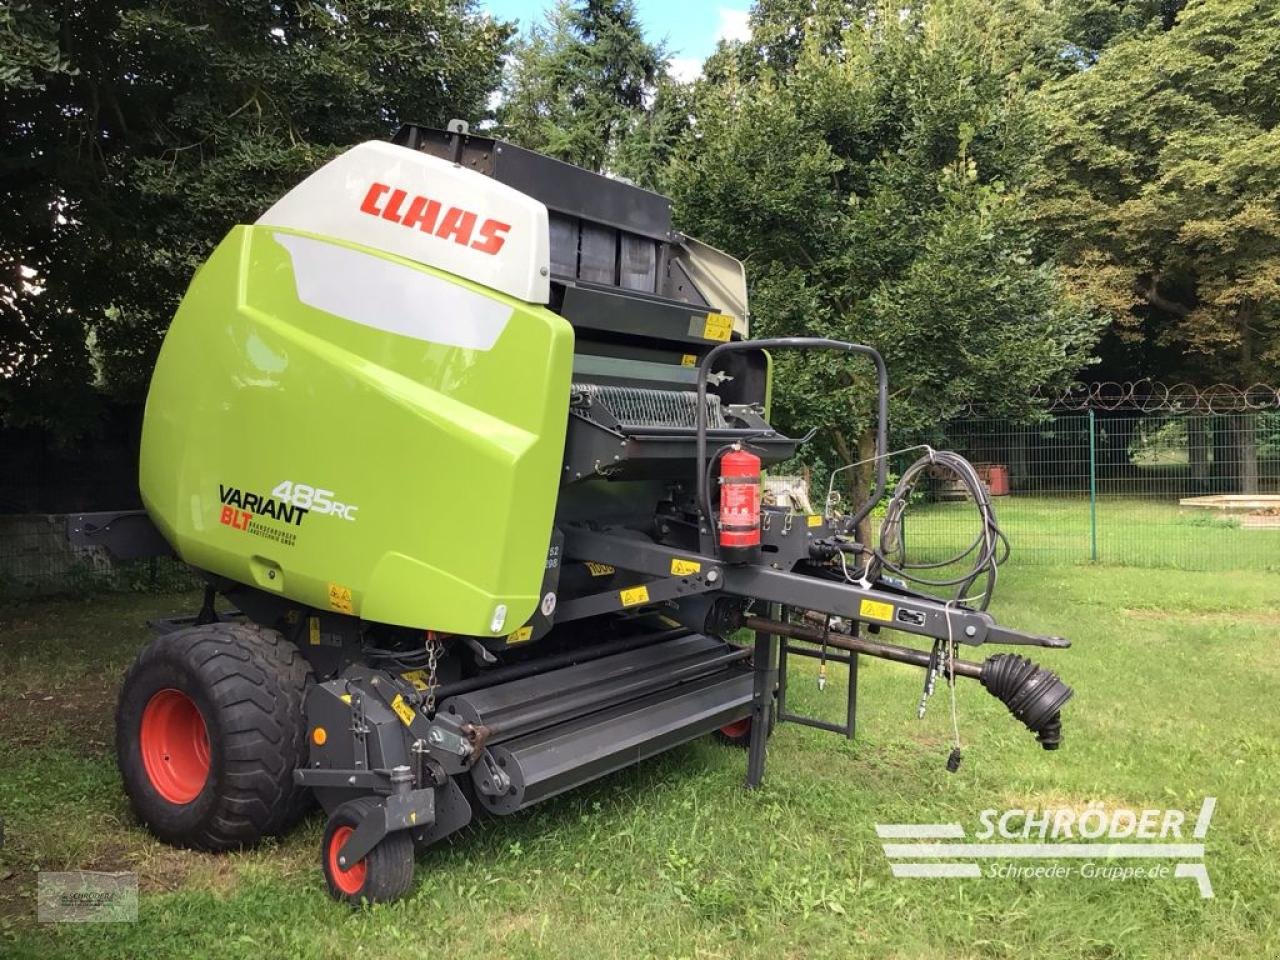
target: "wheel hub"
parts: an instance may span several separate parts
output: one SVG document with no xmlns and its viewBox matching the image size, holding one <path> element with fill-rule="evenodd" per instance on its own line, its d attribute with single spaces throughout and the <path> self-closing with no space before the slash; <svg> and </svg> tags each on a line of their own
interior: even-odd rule
<svg viewBox="0 0 1280 960">
<path fill-rule="evenodd" d="M 342 893 L 353 896 L 359 893 L 365 884 L 367 865 L 364 859 L 344 870 L 339 864 L 338 857 L 343 846 L 354 831 L 351 827 L 343 825 L 336 828 L 331 836 L 327 853 L 329 871 L 335 885 Z"/>
<path fill-rule="evenodd" d="M 150 698 L 143 712 L 139 736 L 142 761 L 151 785 L 164 800 L 176 804 L 189 804 L 201 793 L 208 779 L 210 767 L 210 748 L 205 721 L 194 701 L 186 694 L 176 689 L 168 688 L 157 692 Z"/>
</svg>

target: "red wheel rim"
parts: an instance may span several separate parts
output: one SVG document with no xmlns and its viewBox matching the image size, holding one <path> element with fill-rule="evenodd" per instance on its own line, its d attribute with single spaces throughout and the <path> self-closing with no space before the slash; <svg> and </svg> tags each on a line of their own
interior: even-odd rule
<svg viewBox="0 0 1280 960">
<path fill-rule="evenodd" d="M 175 804 L 187 804 L 199 795 L 207 781 L 210 767 L 210 749 L 205 721 L 193 700 L 183 692 L 170 688 L 159 691 L 151 697 L 143 711 L 139 736 L 142 761 L 151 784 L 162 799 Z"/>
<path fill-rule="evenodd" d="M 736 739 L 745 736 L 749 733 L 751 724 L 751 718 L 747 717 L 735 722 L 724 726 L 720 728 L 720 732 L 725 736 L 729 738 Z"/>
<path fill-rule="evenodd" d="M 353 896 L 359 893 L 365 884 L 368 863 L 363 859 L 346 870 L 340 867 L 338 861 L 339 851 L 353 832 L 353 828 L 344 825 L 336 828 L 330 838 L 327 857 L 330 875 L 336 887 L 344 894 Z"/>
</svg>

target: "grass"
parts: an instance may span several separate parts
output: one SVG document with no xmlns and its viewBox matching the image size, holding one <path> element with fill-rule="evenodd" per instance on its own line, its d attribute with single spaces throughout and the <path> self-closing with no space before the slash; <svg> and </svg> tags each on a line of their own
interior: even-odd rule
<svg viewBox="0 0 1280 960">
<path fill-rule="evenodd" d="M 511 818 L 487 820 L 419 860 L 416 887 L 405 902 L 353 913 L 327 899 L 318 867 L 319 815 L 280 842 L 246 853 L 217 856 L 163 847 L 135 825 L 122 799 L 110 747 L 113 686 L 145 636 L 146 617 L 193 607 L 194 595 L 121 595 L 24 603 L 0 613 L 0 802 L 8 841 L 0 857 L 0 953 L 8 957 L 405 957 L 722 957 L 1103 958 L 1188 956 L 1237 960 L 1279 956 L 1280 720 L 1271 705 L 1279 678 L 1280 589 L 1271 574 L 1158 573 L 1130 568 L 1023 566 L 1003 577 L 994 611 L 1013 626 L 1070 634 L 1075 649 L 1037 655 L 1075 686 L 1062 751 L 1048 754 L 976 684 L 958 691 L 965 760 L 957 775 L 944 771 L 950 725 L 944 690 L 923 722 L 913 717 L 921 676 L 907 667 L 864 659 L 857 741 L 788 724 L 772 737 L 766 786 L 752 793 L 741 788 L 745 755 L 705 739 Z M 1205 857 L 1217 897 L 1202 901 L 1190 880 L 894 880 L 876 840 L 874 823 L 960 821 L 972 831 L 982 808 L 1087 805 L 1197 809 L 1206 794 L 1219 798 Z M 137 923 L 37 926 L 31 899 L 36 869 L 124 869 L 138 872 L 143 894 Z M 822 695 L 809 674 L 793 677 L 792 704 L 836 716 L 843 698 L 840 670 Z"/>
<path fill-rule="evenodd" d="M 1238 519 L 1202 509 L 1180 507 L 1175 501 L 1109 494 L 1098 498 L 1096 527 L 1098 559 L 1109 564 L 1188 570 L 1260 570 L 1280 573 L 1280 529 L 1248 529 L 1241 526 Z M 1074 496 L 1017 493 L 995 499 L 998 520 L 1013 544 L 1017 561 L 1044 564 L 1088 563 L 1091 559 L 1092 537 L 1088 494 Z M 966 501 L 913 504 L 907 514 L 906 534 L 909 549 L 927 559 L 940 559 L 960 550 L 976 532 L 973 505 Z"/>
</svg>

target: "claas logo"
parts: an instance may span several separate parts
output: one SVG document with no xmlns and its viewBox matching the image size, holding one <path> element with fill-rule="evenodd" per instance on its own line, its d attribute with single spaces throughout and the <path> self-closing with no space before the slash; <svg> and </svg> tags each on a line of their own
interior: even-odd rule
<svg viewBox="0 0 1280 960">
<path fill-rule="evenodd" d="M 489 255 L 496 255 L 504 244 L 511 225 L 490 218 L 481 221 L 476 213 L 452 206 L 445 207 L 440 201 L 419 195 L 410 195 L 407 191 L 379 182 L 373 182 L 359 207 L 362 212 L 444 239 L 450 239 L 459 244 Z"/>
</svg>

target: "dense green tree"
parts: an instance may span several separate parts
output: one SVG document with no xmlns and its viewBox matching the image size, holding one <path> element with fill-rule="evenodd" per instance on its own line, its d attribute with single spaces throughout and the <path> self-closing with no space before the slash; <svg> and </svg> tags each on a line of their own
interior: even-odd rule
<svg viewBox="0 0 1280 960">
<path fill-rule="evenodd" d="M 113 396 L 140 397 L 164 329 L 192 273 L 231 225 L 252 220 L 291 185 L 344 146 L 387 134 L 405 119 L 442 124 L 453 116 L 481 118 L 497 84 L 511 28 L 480 13 L 475 0 L 337 0 L 262 4 L 240 0 L 204 0 L 175 4 L 130 0 L 25 4 L 0 14 L 0 75 L 6 84 L 0 128 L 0 198 L 7 215 L 0 224 L 0 397 L 7 421 L 44 423 L 68 432 L 84 428 L 93 415 L 91 381 Z"/>
<path fill-rule="evenodd" d="M 1119 38 L 1102 52 L 1093 66 L 1043 90 L 1050 133 L 1045 174 L 1038 187 L 1040 216 L 1057 238 L 1078 289 L 1108 308 L 1113 321 L 1110 353 L 1126 367 L 1146 374 L 1206 383 L 1222 380 L 1243 384 L 1280 378 L 1280 103 L 1280 6 L 1265 0 L 1192 0 L 1169 26 Z"/>
<path fill-rule="evenodd" d="M 892 372 L 894 417 L 899 437 L 919 437 L 975 401 L 1008 415 L 1028 414 L 1033 387 L 1062 383 L 1086 363 L 1098 322 L 1066 292 L 1052 265 L 1037 259 L 1024 194 L 1042 144 L 1029 99 L 1003 72 L 1010 53 L 993 33 L 979 29 L 986 7 L 961 0 L 911 5 L 797 4 L 811 9 L 798 36 L 762 15 L 790 4 L 777 0 L 758 9 L 752 43 L 720 50 L 696 93 L 693 132 L 667 176 L 682 226 L 745 259 L 752 278 L 755 334 L 814 334 L 871 343 L 884 353 Z M 826 357 L 777 357 L 778 375 L 787 385 L 779 419 L 794 430 L 813 423 L 824 428 L 819 458 L 847 462 L 866 450 L 869 388 L 864 376 L 849 379 L 845 362 Z M 785 57 L 767 52 L 784 39 Z"/>
<path fill-rule="evenodd" d="M 69 66 L 59 50 L 57 38 L 57 22 L 50 9 L 27 2 L 12 2 L 0 7 L 0 90 L 42 88 L 45 76 L 66 71 Z"/>
<path fill-rule="evenodd" d="M 500 135 L 521 145 L 589 169 L 617 173 L 650 185 L 687 119 L 678 87 L 667 77 L 667 55 L 662 46 L 646 42 L 633 0 L 559 0 L 541 24 L 535 24 L 514 50 L 504 84 L 498 127 Z"/>
</svg>

